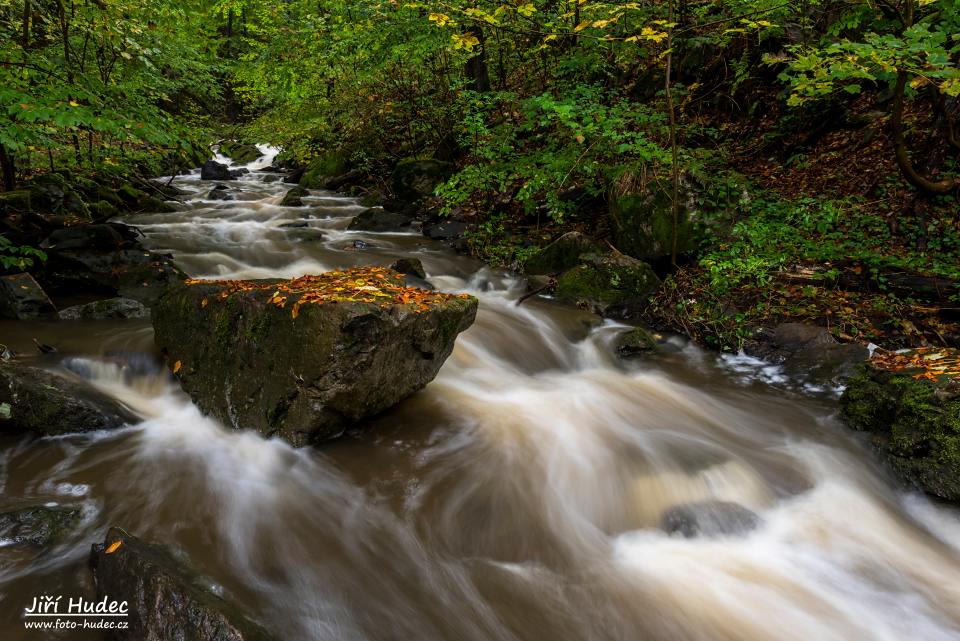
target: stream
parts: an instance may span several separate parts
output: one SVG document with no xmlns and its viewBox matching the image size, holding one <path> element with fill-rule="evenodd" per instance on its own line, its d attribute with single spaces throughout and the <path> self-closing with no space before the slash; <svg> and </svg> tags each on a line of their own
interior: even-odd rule
<svg viewBox="0 0 960 641">
<path fill-rule="evenodd" d="M 153 353 L 150 321 L 1 322 L 3 341 L 22 354 L 33 353 L 32 338 L 59 347 L 58 355 L 31 356 L 36 363 L 57 368 L 65 358 L 81 359 L 97 386 L 146 417 L 142 423 L 117 431 L 36 440 L 0 439 L 0 485 L 5 503 L 81 506 L 84 521 L 67 542 L 40 556 L 0 546 L 0 635 L 4 639 L 101 639 L 100 632 L 25 630 L 21 613 L 37 594 L 91 595 L 88 550 L 114 524 L 147 540 L 170 544 L 280 640 L 579 641 L 590 639 L 669 641 L 955 641 L 960 639 L 960 514 L 900 488 L 875 461 L 867 444 L 836 419 L 836 395 L 797 388 L 771 368 L 740 358 L 722 358 L 673 338 L 660 353 L 628 361 L 616 358 L 612 343 L 626 327 L 538 297 L 516 305 L 525 291 L 522 279 L 484 266 L 418 234 L 346 231 L 350 218 L 363 210 L 356 199 L 316 190 L 299 209 L 277 205 L 290 185 L 264 181 L 269 155 L 248 165 L 251 173 L 227 184 L 235 201 L 205 200 L 213 184 L 194 174 L 177 177 L 173 184 L 191 193 L 175 213 L 139 214 L 126 221 L 141 228 L 151 249 L 171 253 L 183 270 L 196 279 L 289 277 L 363 264 L 387 264 L 405 255 L 422 259 L 429 280 L 441 290 L 471 293 L 481 301 L 478 317 L 430 386 L 335 442 L 301 450 L 251 432 L 229 430 L 199 412 L 169 376 L 149 363 L 124 374 L 114 355 Z M 732 501 L 760 515 L 760 525 L 743 535 L 685 538 L 659 529 L 665 509 L 706 500 Z"/>
</svg>

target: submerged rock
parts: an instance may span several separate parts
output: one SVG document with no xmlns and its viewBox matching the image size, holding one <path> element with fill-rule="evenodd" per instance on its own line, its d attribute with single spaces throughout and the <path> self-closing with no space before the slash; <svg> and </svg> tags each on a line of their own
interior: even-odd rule
<svg viewBox="0 0 960 641">
<path fill-rule="evenodd" d="M 586 253 L 595 253 L 599 251 L 599 247 L 595 241 L 579 232 L 573 231 L 561 236 L 526 260 L 523 265 L 524 272 L 528 274 L 539 275 L 557 274 L 577 266 L 580 261 L 580 256 Z"/>
<path fill-rule="evenodd" d="M 669 534 L 680 534 L 688 538 L 699 536 L 719 536 L 742 535 L 756 528 L 761 522 L 760 517 L 752 511 L 734 502 L 711 500 L 673 506 L 665 511 L 661 518 L 661 528 Z"/>
<path fill-rule="evenodd" d="M 559 299 L 574 303 L 599 314 L 619 318 L 635 318 L 647 306 L 649 297 L 660 286 L 660 280 L 647 263 L 624 255 L 583 254 L 579 265 L 561 275 L 557 281 L 556 294 Z"/>
<path fill-rule="evenodd" d="M 0 513 L 0 539 L 19 546 L 46 547 L 57 543 L 72 532 L 81 521 L 81 513 L 79 509 L 59 506 L 32 506 L 12 511 Z"/>
<path fill-rule="evenodd" d="M 85 383 L 15 361 L 0 362 L 0 433 L 31 433 L 39 435 L 57 435 L 116 428 L 139 421 L 138 417 L 122 405 Z"/>
<path fill-rule="evenodd" d="M 840 401 L 842 417 L 851 428 L 869 433 L 872 443 L 881 457 L 901 479 L 933 496 L 960 503 L 960 381 L 931 373 L 931 368 L 916 363 L 926 363 L 935 367 L 957 367 L 960 355 L 956 350 L 919 350 L 895 356 L 898 371 L 883 370 L 874 363 L 862 365 L 858 373 L 848 381 Z"/>
<path fill-rule="evenodd" d="M 304 206 L 302 198 L 310 195 L 309 190 L 300 186 L 296 186 L 287 191 L 279 203 L 280 206 L 293 207 L 299 207 Z"/>
<path fill-rule="evenodd" d="M 348 225 L 347 229 L 353 231 L 390 232 L 400 231 L 405 227 L 410 226 L 410 219 L 402 214 L 392 213 L 379 208 L 372 208 L 364 211 L 354 217 Z"/>
<path fill-rule="evenodd" d="M 127 629 L 109 631 L 108 639 L 136 641 L 170 641 L 176 639 L 200 641 L 268 641 L 271 637 L 262 627 L 245 616 L 240 607 L 215 593 L 209 580 L 205 580 L 190 565 L 174 556 L 167 548 L 145 542 L 114 526 L 108 531 L 103 544 L 95 544 L 91 551 L 90 562 L 98 599 L 108 598 L 113 601 L 126 601 L 128 605 Z"/>
<path fill-rule="evenodd" d="M 346 428 L 393 405 L 431 382 L 452 350 L 457 335 L 472 324 L 477 310 L 477 299 L 404 287 L 401 275 L 384 268 L 363 268 L 286 280 L 238 281 L 191 281 L 164 294 L 153 309 L 156 342 L 183 387 L 202 410 L 237 428 L 253 428 L 267 436 L 277 435 L 298 446 L 340 435 Z"/>
<path fill-rule="evenodd" d="M 140 302 L 135 300 L 122 297 L 96 301 L 82 305 L 72 306 L 59 311 L 59 319 L 64 320 L 95 320 L 118 319 L 134 319 L 149 318 L 150 310 Z"/>
<path fill-rule="evenodd" d="M 220 184 L 216 184 L 207 195 L 207 199 L 212 200 L 227 201 L 231 201 L 235 200 L 234 195 L 230 193 L 229 189 L 226 185 Z"/>
<path fill-rule="evenodd" d="M 657 346 L 657 342 L 653 335 L 642 327 L 636 327 L 619 335 L 616 341 L 616 351 L 618 355 L 624 358 L 629 358 L 637 356 L 641 354 L 650 352 L 655 350 Z"/>
<path fill-rule="evenodd" d="M 7 318 L 19 320 L 28 320 L 56 314 L 56 309 L 45 292 L 29 273 L 0 276 L 0 318 Z"/>
</svg>

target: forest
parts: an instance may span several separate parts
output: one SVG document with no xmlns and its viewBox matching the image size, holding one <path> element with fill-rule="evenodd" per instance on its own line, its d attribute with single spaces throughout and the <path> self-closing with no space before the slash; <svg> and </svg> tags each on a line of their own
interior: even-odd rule
<svg viewBox="0 0 960 641">
<path fill-rule="evenodd" d="M 0 450 L 0 540 L 60 541 L 55 564 L 17 557 L 0 575 L 0 617 L 24 609 L 5 597 L 34 585 L 73 586 L 92 542 L 95 594 L 150 592 L 139 582 L 155 573 L 179 615 L 143 600 L 124 639 L 152 638 L 160 619 L 187 631 L 229 620 L 207 639 L 511 639 L 648 638 L 663 641 L 801 638 L 845 639 L 960 636 L 960 553 L 956 547 L 960 480 L 960 3 L 955 0 L 154 0 L 0 0 Z M 247 614 L 239 618 L 180 586 L 186 556 Z M 60 486 L 85 487 L 97 508 L 44 508 L 50 475 Z M 619 603 L 639 566 L 652 591 L 635 597 L 660 614 L 644 619 Z M 670 546 L 706 538 L 725 548 L 709 561 Z M 782 563 L 736 547 L 742 535 L 761 539 Z M 354 610 L 364 580 L 376 585 L 371 613 Z M 287 517 L 292 545 L 267 560 L 256 549 L 287 536 Z M 878 533 L 873 540 L 839 517 L 847 509 Z M 590 584 L 591 558 L 617 567 Z M 766 613 L 748 615 L 730 603 L 766 605 Z M 699 586 L 728 585 L 731 602 Z M 910 598 L 901 617 L 884 601 Z M 169 558 L 145 540 L 180 548 Z M 820 527 L 843 544 L 815 540 Z M 313 536 L 330 558 L 308 551 Z M 218 525 L 202 531 L 205 508 Z M 870 611 L 870 624 L 847 617 Z"/>
</svg>

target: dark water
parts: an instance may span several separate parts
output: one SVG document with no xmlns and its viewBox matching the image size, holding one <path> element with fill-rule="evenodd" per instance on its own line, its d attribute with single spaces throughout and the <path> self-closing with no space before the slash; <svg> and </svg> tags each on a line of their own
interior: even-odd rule
<svg viewBox="0 0 960 641">
<path fill-rule="evenodd" d="M 446 291 L 468 291 L 481 299 L 480 315 L 431 385 L 357 432 L 321 448 L 296 450 L 252 433 L 229 431 L 200 414 L 165 375 L 126 378 L 105 354 L 116 350 L 151 352 L 152 331 L 148 322 L 0 324 L 1 341 L 27 354 L 33 337 L 60 347 L 60 356 L 40 363 L 56 368 L 63 355 L 86 358 L 98 385 L 142 414 L 145 422 L 122 431 L 39 441 L 0 440 L 0 479 L 4 508 L 47 502 L 82 507 L 83 525 L 67 543 L 39 558 L 13 547 L 0 547 L 0 639 L 97 639 L 98 633 L 25 631 L 21 612 L 37 594 L 89 595 L 88 550 L 114 524 L 144 538 L 177 546 L 220 589 L 283 639 L 470 640 L 843 641 L 960 640 L 960 516 L 898 489 L 874 463 L 868 451 L 834 419 L 835 404 L 828 394 L 802 396 L 775 372 L 742 359 L 719 359 L 678 342 L 672 351 L 637 363 L 619 363 L 609 347 L 622 325 L 597 325 L 584 314 L 537 299 L 517 306 L 522 284 L 414 234 L 347 233 L 346 224 L 361 209 L 353 199 L 316 191 L 304 209 L 277 206 L 288 185 L 264 183 L 257 171 L 230 185 L 236 202 L 203 201 L 210 187 L 191 175 L 175 181 L 195 195 L 175 213 L 140 215 L 135 219 L 155 249 L 170 251 L 192 277 L 284 277 L 411 256 L 422 258 L 430 280 Z M 762 525 L 747 536 L 686 539 L 658 529 L 665 508 L 708 498 L 736 502 L 760 514 Z M 280 227 L 300 220 L 307 228 Z"/>
</svg>

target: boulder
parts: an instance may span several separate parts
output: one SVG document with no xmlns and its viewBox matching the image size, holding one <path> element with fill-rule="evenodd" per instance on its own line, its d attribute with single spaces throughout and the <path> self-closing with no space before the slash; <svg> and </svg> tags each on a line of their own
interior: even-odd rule
<svg viewBox="0 0 960 641">
<path fill-rule="evenodd" d="M 660 280 L 647 263 L 621 254 L 583 254 L 579 265 L 561 275 L 557 280 L 556 295 L 558 299 L 573 303 L 599 314 L 624 319 L 636 318 L 647 305 L 649 297 L 660 287 Z"/>
<path fill-rule="evenodd" d="M 469 226 L 465 223 L 459 221 L 445 220 L 429 225 L 425 225 L 422 231 L 424 235 L 433 240 L 453 240 L 461 238 L 469 231 Z"/>
<path fill-rule="evenodd" d="M 0 514 L 0 539 L 17 546 L 44 547 L 56 544 L 73 532 L 81 521 L 81 510 L 60 506 L 29 506 L 28 507 L 6 512 Z"/>
<path fill-rule="evenodd" d="M 96 301 L 82 305 L 72 306 L 59 311 L 59 319 L 64 320 L 95 320 L 118 319 L 136 319 L 149 318 L 150 310 L 138 301 L 126 298 L 113 298 L 109 299 Z"/>
<path fill-rule="evenodd" d="M 0 318 L 23 320 L 34 319 L 55 314 L 56 309 L 44 291 L 29 273 L 21 273 L 7 276 L 0 276 Z"/>
<path fill-rule="evenodd" d="M 249 144 L 242 144 L 228 141 L 221 144 L 219 150 L 221 154 L 228 157 L 236 164 L 247 164 L 256 160 L 263 155 L 255 145 Z"/>
<path fill-rule="evenodd" d="M 615 347 L 617 354 L 623 358 L 629 358 L 654 351 L 657 346 L 657 340 L 644 327 L 635 327 L 619 335 L 616 340 Z"/>
<path fill-rule="evenodd" d="M 841 344 L 823 327 L 802 323 L 789 322 L 781 324 L 771 329 L 762 329 L 743 345 L 744 353 L 777 364 L 782 364 L 786 373 L 801 380 L 813 383 L 838 385 L 855 373 L 858 365 L 869 358 L 869 351 L 865 346 L 851 343 Z"/>
<path fill-rule="evenodd" d="M 857 374 L 848 380 L 840 402 L 841 416 L 850 427 L 868 434 L 873 445 L 883 461 L 904 481 L 935 497 L 960 503 L 960 375 L 960 353 L 956 350 L 938 350 L 922 349 L 890 356 L 886 359 L 876 358 L 868 364 L 861 365 Z"/>
<path fill-rule="evenodd" d="M 478 303 L 474 297 L 426 291 L 405 287 L 401 275 L 382 267 L 368 267 L 285 280 L 231 281 L 187 281 L 183 286 L 169 290 L 152 309 L 156 343 L 184 389 L 201 409 L 234 428 L 252 428 L 267 436 L 278 436 L 297 446 L 339 436 L 347 428 L 394 405 L 431 381 L 451 352 L 457 335 L 473 323 Z"/>
<path fill-rule="evenodd" d="M 454 164 L 433 159 L 407 159 L 399 162 L 396 166 L 392 175 L 392 189 L 397 198 L 408 203 L 414 203 L 428 197 L 432 196 L 436 188 L 452 176 L 455 170 Z"/>
<path fill-rule="evenodd" d="M 56 435 L 116 428 L 139 421 L 136 415 L 117 402 L 85 383 L 16 361 L 0 361 L 0 430 L 4 433 L 32 433 L 38 435 Z"/>
<path fill-rule="evenodd" d="M 263 183 L 271 183 L 279 181 L 283 178 L 279 175 L 275 174 L 269 174 L 263 178 Z"/>
<path fill-rule="evenodd" d="M 523 264 L 524 273 L 535 275 L 557 274 L 577 266 L 581 255 L 587 253 L 596 253 L 600 251 L 599 245 L 592 239 L 579 232 L 573 231 L 561 236 L 529 257 Z"/>
<path fill-rule="evenodd" d="M 90 216 L 88 208 L 82 197 L 76 192 L 65 177 L 59 173 L 47 173 L 35 177 L 29 180 L 25 186 L 30 191 L 30 204 L 33 211 L 63 215 L 71 215 L 81 218 L 89 218 Z"/>
<path fill-rule="evenodd" d="M 48 259 L 36 273 L 37 279 L 50 294 L 75 295 L 80 292 L 131 298 L 149 305 L 169 283 L 181 281 L 186 277 L 175 265 L 170 257 L 145 250 L 139 242 L 139 231 L 132 227 L 117 223 L 77 225 L 56 231 L 40 245 L 47 248 Z"/>
<path fill-rule="evenodd" d="M 402 214 L 392 213 L 379 208 L 373 208 L 363 211 L 352 219 L 347 228 L 349 230 L 358 231 L 381 232 L 392 232 L 401 231 L 410 225 L 410 219 Z"/>
<path fill-rule="evenodd" d="M 688 538 L 699 536 L 721 536 L 742 535 L 754 529 L 762 522 L 757 514 L 737 503 L 717 500 L 710 500 L 677 505 L 665 510 L 661 518 L 661 528 L 669 534 L 679 534 Z"/>
<path fill-rule="evenodd" d="M 207 199 L 211 200 L 228 201 L 236 200 L 234 196 L 226 185 L 220 184 L 216 184 L 207 195 Z"/>
<path fill-rule="evenodd" d="M 225 181 L 234 180 L 242 174 L 237 170 L 230 170 L 227 165 L 217 162 L 211 159 L 206 161 L 201 168 L 201 180 L 206 180 Z"/>
<path fill-rule="evenodd" d="M 309 190 L 301 186 L 296 186 L 289 190 L 283 197 L 279 203 L 280 206 L 293 207 L 302 207 L 304 204 L 301 199 L 305 196 L 309 196 L 310 194 Z"/>
<path fill-rule="evenodd" d="M 393 270 L 401 274 L 412 275 L 422 279 L 426 279 L 426 273 L 420 260 L 416 258 L 402 258 L 393 262 L 389 267 Z"/>
<path fill-rule="evenodd" d="M 219 595 L 211 581 L 205 579 L 188 563 L 163 546 L 147 543 L 119 528 L 109 528 L 103 544 L 93 544 L 91 552 L 90 563 L 98 600 L 106 598 L 114 602 L 126 601 L 128 614 L 126 629 L 109 630 L 106 638 L 113 640 L 146 641 L 168 641 L 176 639 L 199 641 L 268 641 L 271 637 L 261 626 L 247 618 L 239 606 Z"/>
</svg>

